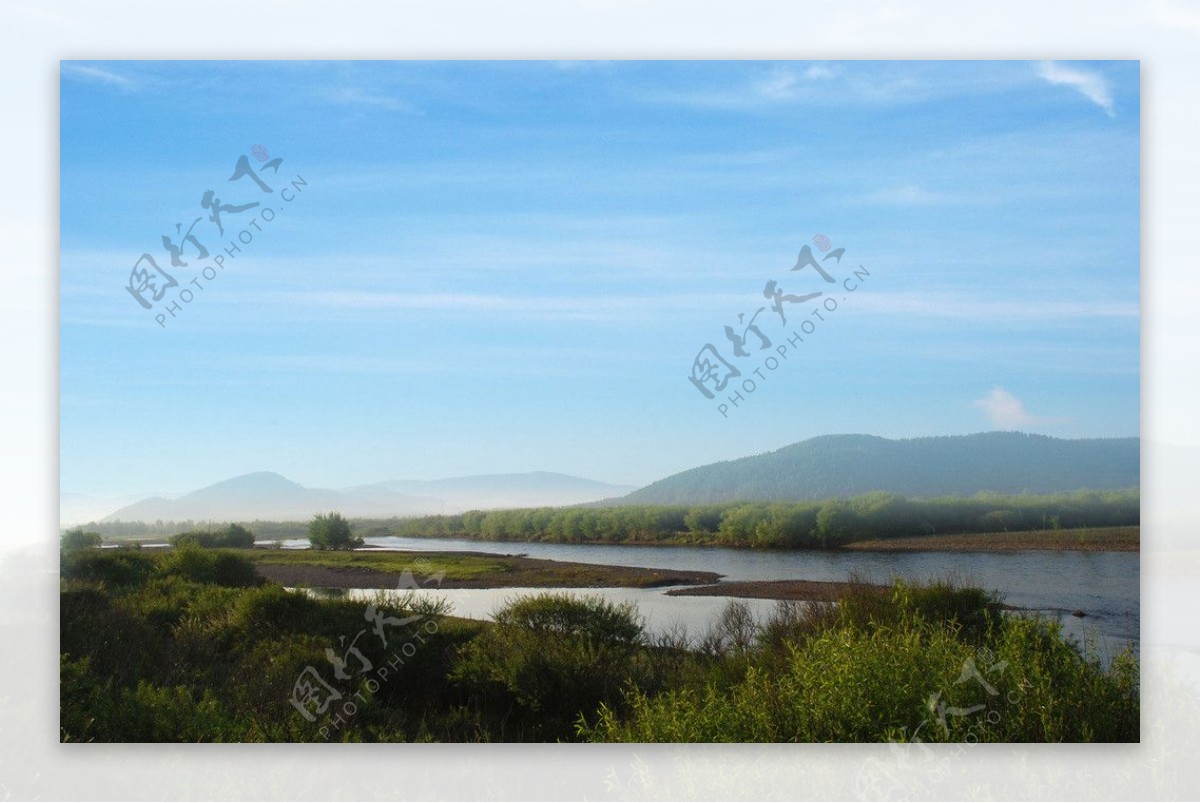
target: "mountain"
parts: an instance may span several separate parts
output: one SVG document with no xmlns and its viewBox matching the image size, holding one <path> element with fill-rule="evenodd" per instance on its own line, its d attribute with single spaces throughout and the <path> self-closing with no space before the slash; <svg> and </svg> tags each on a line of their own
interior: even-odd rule
<svg viewBox="0 0 1200 803">
<path fill-rule="evenodd" d="M 1138 486 L 1140 474 L 1139 438 L 1126 438 L 1069 440 L 1014 432 L 993 432 L 976 434 L 891 440 L 869 435 L 832 435 L 813 438 L 764 454 L 711 464 L 672 475 L 606 504 L 698 504 L 745 500 L 805 501 L 883 491 L 916 497 L 965 496 L 984 491 L 1007 493 L 1047 493 L 1085 489 L 1112 489 Z"/>
<path fill-rule="evenodd" d="M 152 497 L 124 506 L 102 519 L 106 521 L 216 521 L 305 520 L 320 512 L 337 511 L 347 516 L 378 518 L 460 512 L 471 509 L 537 506 L 556 506 L 589 502 L 625 493 L 632 488 L 547 472 L 466 477 L 427 481 L 393 481 L 336 490 L 308 488 L 273 472 L 259 472 L 232 478 L 172 499 Z"/>
<path fill-rule="evenodd" d="M 117 496 L 98 496 L 64 491 L 60 493 L 59 523 L 61 527 L 71 527 L 100 520 L 117 510 L 152 495 L 146 493 Z"/>
<path fill-rule="evenodd" d="M 590 502 L 633 490 L 633 486 L 612 485 L 582 478 L 549 472 L 534 472 L 519 474 L 482 475 L 427 481 L 394 481 L 350 488 L 345 491 L 364 499 L 397 494 L 415 496 L 438 500 L 443 506 L 457 510 L 555 506 L 564 506 Z"/>
</svg>

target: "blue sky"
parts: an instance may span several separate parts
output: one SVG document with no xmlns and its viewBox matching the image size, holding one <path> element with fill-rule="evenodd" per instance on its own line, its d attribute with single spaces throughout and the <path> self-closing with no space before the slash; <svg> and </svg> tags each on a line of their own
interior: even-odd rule
<svg viewBox="0 0 1200 803">
<path fill-rule="evenodd" d="M 99 494 L 184 491 L 248 471 L 273 470 L 310 486 L 338 487 L 380 480 L 545 470 L 638 485 L 696 465 L 756 453 L 820 434 L 862 432 L 894 437 L 1015 429 L 1068 437 L 1137 435 L 1139 428 L 1139 69 L 1136 62 L 399 62 L 62 62 L 61 84 L 61 490 Z M 769 304 L 762 291 L 772 278 L 788 293 L 825 295 L 785 309 L 787 328 L 769 307 L 756 319 L 772 346 L 737 358 L 723 328 Z M 131 269 L 145 251 L 178 283 L 147 311 L 127 292 Z M 687 379 L 706 342 L 743 373 L 709 401 Z M 806 319 L 815 327 L 735 408 L 726 400 Z M 827 285 L 813 269 L 789 270 L 818 233 L 846 253 L 823 263 L 836 282 Z M 193 232 L 210 257 L 186 245 L 175 269 L 160 240 L 199 217 Z M 209 189 L 228 205 L 258 202 L 258 208 L 223 213 L 224 237 L 200 204 Z M 210 281 L 200 271 L 243 230 L 253 235 Z M 242 155 L 273 191 L 230 177 Z M 842 283 L 860 265 L 870 272 L 851 293 Z M 828 298 L 839 306 L 818 321 L 810 311 Z"/>
</svg>

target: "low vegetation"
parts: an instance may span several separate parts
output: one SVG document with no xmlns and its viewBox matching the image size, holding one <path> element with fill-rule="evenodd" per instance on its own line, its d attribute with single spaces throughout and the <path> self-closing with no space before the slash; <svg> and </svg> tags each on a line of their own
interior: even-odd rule
<svg viewBox="0 0 1200 803">
<path fill-rule="evenodd" d="M 308 525 L 308 537 L 312 548 L 319 550 L 331 550 L 352 549 L 363 546 L 363 538 L 353 536 L 350 522 L 339 513 L 317 514 Z"/>
<path fill-rule="evenodd" d="M 261 574 L 286 586 L 382 588 L 396 588 L 398 577 L 407 573 L 420 582 L 433 581 L 445 588 L 530 587 L 556 586 L 565 587 L 652 587 L 668 585 L 712 583 L 720 577 L 715 573 L 700 571 L 677 571 L 545 560 L 518 556 L 457 552 L 330 551 L 266 549 L 247 554 Z"/>
<path fill-rule="evenodd" d="M 103 538 L 100 533 L 86 531 L 82 528 L 76 528 L 62 532 L 60 539 L 60 550 L 64 552 L 81 549 L 97 547 L 102 544 Z"/>
<path fill-rule="evenodd" d="M 171 538 L 171 543 L 177 546 L 192 544 L 204 548 L 249 548 L 254 546 L 255 538 L 250 530 L 238 524 L 230 524 L 220 529 L 205 531 L 187 531 L 176 535 Z"/>
<path fill-rule="evenodd" d="M 698 543 L 737 547 L 809 549 L 834 548 L 862 540 L 949 534 L 975 534 L 1042 529 L 1053 531 L 1139 524 L 1140 510 L 1137 490 L 1046 495 L 1016 495 L 981 494 L 970 498 L 914 499 L 883 493 L 808 503 L 766 502 L 667 507 L 594 507 L 503 510 L 406 519 L 362 527 L 368 535 L 437 536 L 502 541 L 508 540 L 621 543 Z"/>
<path fill-rule="evenodd" d="M 878 492 L 842 499 L 813 502 L 738 502 L 703 505 L 640 505 L 510 509 L 405 518 L 347 520 L 338 515 L 337 536 L 326 535 L 326 524 L 294 522 L 247 522 L 260 541 L 307 537 L 318 548 L 340 548 L 364 538 L 393 536 L 461 538 L 491 541 L 522 541 L 568 543 L 685 544 L 788 549 L 835 549 L 866 540 L 1050 532 L 1052 537 L 1025 538 L 1026 548 L 1090 548 L 1073 536 L 1081 530 L 1095 533 L 1106 528 L 1121 528 L 1126 535 L 1140 523 L 1140 496 L 1137 488 L 1121 491 L 1085 491 L 1046 495 L 981 493 L 971 497 L 913 498 Z M 110 522 L 88 526 L 109 537 L 148 538 L 199 529 L 195 522 Z M 1122 535 L 1118 544 L 1102 541 L 1092 548 L 1129 548 L 1137 542 Z M 972 548 L 972 542 L 956 541 L 943 548 Z"/>
<path fill-rule="evenodd" d="M 1128 652 L 1105 665 L 1065 637 L 1053 622 L 1003 612 L 999 600 L 982 590 L 948 582 L 917 585 L 896 582 L 887 592 L 852 580 L 837 604 L 782 602 L 767 621 L 756 621 L 745 603 L 733 601 L 707 634 L 649 633 L 635 609 L 596 597 L 551 593 L 509 601 L 489 623 L 453 619 L 443 607 L 411 596 L 365 602 L 313 598 L 262 580 L 247 552 L 183 545 L 173 550 L 81 549 L 63 553 L 61 597 L 61 738 L 65 741 L 1021 741 L 1138 741 L 1138 661 Z"/>
</svg>

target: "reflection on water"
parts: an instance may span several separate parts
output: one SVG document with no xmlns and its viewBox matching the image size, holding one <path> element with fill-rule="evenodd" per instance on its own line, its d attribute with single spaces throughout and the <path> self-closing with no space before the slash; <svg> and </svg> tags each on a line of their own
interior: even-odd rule
<svg viewBox="0 0 1200 803">
<path fill-rule="evenodd" d="M 552 588 L 501 588 L 497 589 L 420 589 L 415 591 L 403 590 L 348 589 L 343 598 L 367 602 L 377 599 L 380 594 L 395 601 L 408 594 L 414 594 L 421 598 L 444 599 L 451 604 L 450 615 L 476 619 L 491 619 L 495 611 L 513 599 L 545 593 L 564 593 L 599 596 L 614 603 L 631 602 L 635 604 L 649 631 L 656 633 L 667 632 L 682 626 L 693 640 L 705 633 L 730 599 L 723 597 L 682 597 L 665 595 L 661 589 L 601 588 L 558 589 Z M 751 609 L 759 619 L 767 616 L 775 605 L 774 601 L 748 599 Z M 323 595 L 329 590 L 323 589 L 316 593 Z"/>
<path fill-rule="evenodd" d="M 1066 632 L 1081 641 L 1086 635 L 1095 638 L 1103 654 L 1114 654 L 1127 644 L 1137 645 L 1139 637 L 1139 557 L 1138 553 L 1046 551 L 983 553 L 953 552 L 892 553 L 870 552 L 765 551 L 711 547 L 584 545 L 383 537 L 366 539 L 367 546 L 397 550 L 471 551 L 498 554 L 522 554 L 535 558 L 586 563 L 718 572 L 728 580 L 763 580 L 798 579 L 838 582 L 853 574 L 870 581 L 885 582 L 895 576 L 917 581 L 951 577 L 999 591 L 1008 604 L 1041 611 L 1063 622 Z M 599 594 L 612 601 L 634 601 L 650 627 L 657 630 L 679 621 L 692 633 L 703 632 L 728 600 L 723 597 L 669 597 L 660 589 L 580 589 L 579 593 Z M 441 590 L 454 605 L 454 615 L 486 619 L 505 598 L 544 591 L 544 589 L 506 589 Z M 775 603 L 764 600 L 747 600 L 758 615 L 765 615 Z M 283 542 L 285 548 L 306 548 L 306 538 Z M 1088 614 L 1082 619 L 1069 615 L 1078 609 Z"/>
</svg>

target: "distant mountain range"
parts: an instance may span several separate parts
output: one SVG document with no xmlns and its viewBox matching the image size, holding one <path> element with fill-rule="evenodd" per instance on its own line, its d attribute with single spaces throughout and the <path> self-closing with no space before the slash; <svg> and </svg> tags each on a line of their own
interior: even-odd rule
<svg viewBox="0 0 1200 803">
<path fill-rule="evenodd" d="M 123 506 L 104 517 L 101 521 L 210 521 L 305 520 L 320 512 L 338 511 L 347 516 L 377 518 L 462 512 L 466 510 L 542 506 L 566 506 L 622 495 L 633 488 L 548 472 L 462 477 L 428 481 L 394 481 L 335 490 L 308 488 L 273 472 L 258 472 L 229 479 L 176 498 L 151 497 Z"/>
<path fill-rule="evenodd" d="M 62 494 L 61 513 L 64 526 L 85 521 L 205 521 L 306 520 L 317 512 L 338 511 L 347 516 L 369 518 L 457 513 L 472 509 L 638 504 L 702 504 L 744 500 L 805 501 L 883 491 L 915 497 L 966 496 L 983 491 L 1006 493 L 1048 493 L 1086 489 L 1136 488 L 1140 481 L 1139 438 L 1069 440 L 1011 432 L 891 440 L 869 435 L 832 435 L 813 438 L 768 453 L 697 467 L 636 489 L 550 472 L 474 476 L 427 481 L 395 481 L 337 489 L 306 488 L 276 473 L 260 472 L 236 477 L 175 498 L 155 496 L 124 505 L 102 518 L 68 520 L 67 511 L 94 511 L 106 501 L 75 494 Z"/>
<path fill-rule="evenodd" d="M 983 491 L 1007 493 L 1048 493 L 1086 489 L 1112 489 L 1137 487 L 1140 479 L 1139 438 L 1087 439 L 1070 440 L 1012 432 L 992 432 L 962 436 L 927 437 L 896 440 L 867 435 L 835 435 L 812 438 L 768 453 L 707 465 L 678 473 L 605 504 L 698 504 L 745 500 L 805 501 L 882 491 L 917 497 L 964 496 Z"/>
</svg>

